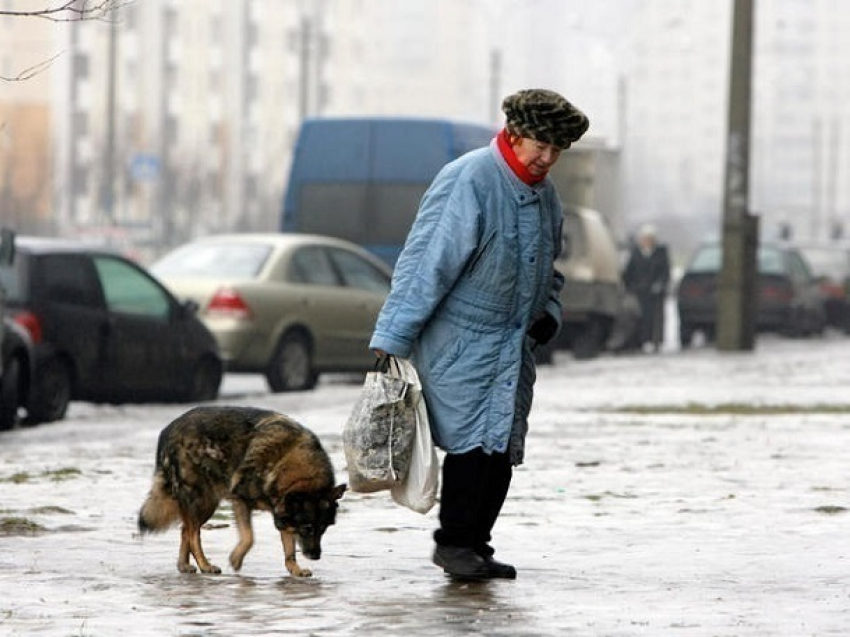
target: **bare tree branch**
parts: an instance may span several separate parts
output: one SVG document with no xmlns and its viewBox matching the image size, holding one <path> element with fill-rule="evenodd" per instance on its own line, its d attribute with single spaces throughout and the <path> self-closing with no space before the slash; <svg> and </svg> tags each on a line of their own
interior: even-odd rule
<svg viewBox="0 0 850 637">
<path fill-rule="evenodd" d="M 68 22 L 112 20 L 112 16 L 121 8 L 130 4 L 135 0 L 63 0 L 54 6 L 47 5 L 40 9 L 28 10 L 6 10 L 0 9 L 0 17 L 6 16 L 20 18 L 39 18 L 54 22 Z M 19 82 L 28 80 L 46 70 L 63 53 L 57 53 L 49 59 L 27 68 L 12 76 L 0 75 L 0 82 Z"/>
<path fill-rule="evenodd" d="M 60 52 L 54 55 L 49 59 L 39 63 L 21 71 L 15 76 L 8 76 L 0 75 L 0 81 L 11 82 L 18 82 L 28 80 L 44 71 L 58 58 L 64 53 Z"/>
<path fill-rule="evenodd" d="M 24 11 L 0 10 L 0 16 L 23 17 L 35 17 L 57 22 L 92 20 L 98 20 L 105 19 L 110 13 L 127 3 L 121 0 L 65 0 L 56 6 L 48 6 L 41 9 Z"/>
</svg>

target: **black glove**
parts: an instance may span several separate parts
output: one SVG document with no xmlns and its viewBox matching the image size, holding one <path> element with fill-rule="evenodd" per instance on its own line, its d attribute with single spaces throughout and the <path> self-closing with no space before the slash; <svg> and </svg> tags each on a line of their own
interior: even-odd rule
<svg viewBox="0 0 850 637">
<path fill-rule="evenodd" d="M 544 345 L 551 341 L 557 332 L 558 328 L 558 323 L 550 314 L 546 313 L 540 318 L 535 321 L 528 330 L 527 334 L 540 345 Z"/>
</svg>

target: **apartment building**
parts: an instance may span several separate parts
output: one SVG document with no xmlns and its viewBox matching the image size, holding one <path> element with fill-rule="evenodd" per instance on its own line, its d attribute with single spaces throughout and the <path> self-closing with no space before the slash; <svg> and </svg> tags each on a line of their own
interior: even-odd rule
<svg viewBox="0 0 850 637">
<path fill-rule="evenodd" d="M 695 238 L 718 230 L 722 211 L 732 0 L 601 0 L 590 5 L 576 0 L 345 0 L 148 0 L 121 5 L 114 21 L 50 22 L 0 17 L 0 75 L 7 78 L 49 61 L 27 82 L 0 82 L 0 204 L 4 221 L 59 235 L 122 231 L 164 247 L 198 234 L 228 230 L 276 228 L 293 143 L 301 118 L 311 115 L 390 114 L 440 115 L 496 124 L 500 119 L 498 103 L 507 92 L 533 85 L 559 89 L 592 115 L 588 143 L 622 152 L 622 188 L 613 182 L 625 227 L 650 219 Z M 850 203 L 848 159 L 850 116 L 844 106 L 850 97 L 849 5 L 842 0 L 757 0 L 751 166 L 751 208 L 762 214 L 762 229 L 793 225 L 797 233 L 823 237 L 846 225 Z"/>
<path fill-rule="evenodd" d="M 774 238 L 786 226 L 798 237 L 822 240 L 844 229 L 845 237 L 850 231 L 850 169 L 848 165 L 850 113 L 844 105 L 850 100 L 850 44 L 844 36 L 850 26 L 850 5 L 840 0 L 756 0 L 753 46 L 750 175 L 750 210 L 761 215 L 761 235 Z M 693 239 L 720 232 L 723 202 L 728 104 L 732 1 L 682 0 L 644 0 L 629 31 L 630 36 L 624 152 L 626 213 L 637 223 L 650 219 Z"/>
</svg>

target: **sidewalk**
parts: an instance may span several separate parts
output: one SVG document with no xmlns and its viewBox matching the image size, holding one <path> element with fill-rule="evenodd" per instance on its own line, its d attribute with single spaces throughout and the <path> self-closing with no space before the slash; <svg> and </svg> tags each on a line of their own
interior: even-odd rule
<svg viewBox="0 0 850 637">
<path fill-rule="evenodd" d="M 493 535 L 498 558 L 517 565 L 519 579 L 478 584 L 454 584 L 429 562 L 437 509 L 424 517 L 394 505 L 387 494 L 345 494 L 336 525 L 325 534 L 323 560 L 310 564 L 315 578 L 297 581 L 284 573 L 280 543 L 267 513 L 255 515 L 256 544 L 238 575 L 226 565 L 237 534 L 228 515 L 217 516 L 204 536 L 206 553 L 225 571 L 219 576 L 180 575 L 175 569 L 178 530 L 140 540 L 134 536 L 136 512 L 150 485 L 157 432 L 188 406 L 73 406 L 69 420 L 0 436 L 0 521 L 21 517 L 44 527 L 40 534 L 0 532 L 0 633 L 8 635 L 311 635 L 334 636 L 390 635 L 619 636 L 840 636 L 850 627 L 850 564 L 847 534 L 850 474 L 850 339 L 832 337 L 822 340 L 766 340 L 752 353 L 721 354 L 711 349 L 605 358 L 578 363 L 566 355 L 540 370 L 525 465 L 516 470 L 512 490 Z M 340 433 L 359 386 L 324 383 L 313 393 L 269 395 L 242 379 L 228 379 L 223 403 L 251 404 L 287 412 L 314 429 L 330 452 L 341 482 L 346 479 Z"/>
</svg>

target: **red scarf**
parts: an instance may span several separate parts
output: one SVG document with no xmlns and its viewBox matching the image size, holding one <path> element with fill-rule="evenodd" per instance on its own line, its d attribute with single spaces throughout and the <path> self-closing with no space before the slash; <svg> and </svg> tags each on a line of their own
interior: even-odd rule
<svg viewBox="0 0 850 637">
<path fill-rule="evenodd" d="M 510 143 L 509 134 L 505 128 L 497 136 L 497 145 L 503 157 L 517 177 L 525 184 L 532 186 L 544 180 L 547 174 L 537 176 L 531 174 L 527 167 L 520 162 L 515 153 Z"/>
</svg>

